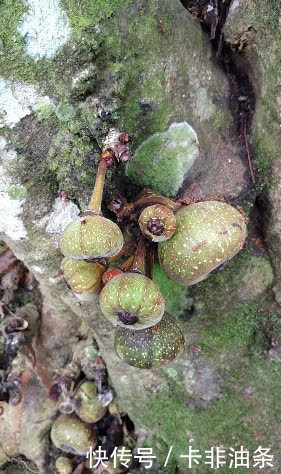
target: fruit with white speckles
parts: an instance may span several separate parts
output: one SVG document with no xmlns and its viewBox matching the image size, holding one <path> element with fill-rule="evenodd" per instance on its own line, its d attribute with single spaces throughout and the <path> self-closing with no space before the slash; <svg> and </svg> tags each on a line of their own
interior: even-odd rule
<svg viewBox="0 0 281 474">
<path fill-rule="evenodd" d="M 177 283 L 187 286 L 192 285 L 208 277 L 209 273 L 231 258 L 243 247 L 247 234 L 246 224 L 244 215 L 236 208 L 224 202 L 218 201 L 207 201 L 200 202 L 183 207 L 176 212 L 176 230 L 172 238 L 166 242 L 160 243 L 158 248 L 160 264 L 166 274 L 169 278 Z"/>
<path fill-rule="evenodd" d="M 102 290 L 100 296 L 100 306 L 103 313 L 114 325 L 119 325 L 127 327 L 132 327 L 139 330 L 153 325 L 159 322 L 164 313 L 165 305 L 165 301 L 158 287 L 153 281 L 142 274 L 138 273 L 129 272 L 117 276 L 111 279 Z"/>
<path fill-rule="evenodd" d="M 93 299 L 100 292 L 101 288 L 102 277 L 104 273 L 105 269 L 103 265 L 99 264 L 98 262 L 92 263 L 87 262 L 83 260 L 72 260 L 64 258 L 61 265 L 61 269 L 63 273 L 64 277 L 74 293 L 79 299 L 83 301 L 87 301 Z"/>
<path fill-rule="evenodd" d="M 62 253 L 67 257 L 74 260 L 81 259 L 87 259 L 109 257 L 113 257 L 122 249 L 123 243 L 123 236 L 121 231 L 115 223 L 108 219 L 98 214 L 94 215 L 89 214 L 83 216 L 79 219 L 72 222 L 66 227 L 61 237 L 60 246 Z"/>
<path fill-rule="evenodd" d="M 98 400 L 98 392 L 96 383 L 91 381 L 84 381 L 81 385 L 73 398 L 76 413 L 79 417 L 81 419 L 87 423 L 95 423 L 101 419 L 105 415 L 107 408 L 102 405 Z"/>
<path fill-rule="evenodd" d="M 146 207 L 142 212 L 139 218 L 139 224 L 141 229 L 145 236 L 153 242 L 162 242 L 171 238 L 175 231 L 176 227 L 176 219 L 174 213 L 169 209 L 165 206 L 158 204 Z"/>
<path fill-rule="evenodd" d="M 85 456 L 91 445 L 94 449 L 97 443 L 97 435 L 95 430 L 89 425 L 80 420 L 76 415 L 60 415 L 53 423 L 50 436 L 52 441 L 55 446 L 65 452 L 68 452 L 77 455 Z"/>
<path fill-rule="evenodd" d="M 74 468 L 74 464 L 73 460 L 65 457 L 59 457 L 56 461 L 56 469 L 58 474 L 70 474 L 72 473 Z"/>
<path fill-rule="evenodd" d="M 117 354 L 123 361 L 132 366 L 146 369 L 165 366 L 171 362 L 177 357 L 181 355 L 184 350 L 185 343 L 182 329 L 178 323 L 169 315 L 165 314 L 159 323 L 149 328 L 143 330 L 137 331 L 120 327 L 116 328 L 115 335 L 115 349 Z"/>
</svg>

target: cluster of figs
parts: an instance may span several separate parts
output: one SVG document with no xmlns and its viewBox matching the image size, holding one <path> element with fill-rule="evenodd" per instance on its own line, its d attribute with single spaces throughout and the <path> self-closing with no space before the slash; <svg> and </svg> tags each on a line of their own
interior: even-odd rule
<svg viewBox="0 0 281 474">
<path fill-rule="evenodd" d="M 118 203 L 117 217 L 123 215 L 125 222 L 130 223 L 122 232 L 117 224 L 102 215 L 101 206 L 106 169 L 119 161 L 127 161 L 128 155 L 123 149 L 126 133 L 116 137 L 114 146 L 107 146 L 101 155 L 95 186 L 88 208 L 81 218 L 70 223 L 65 229 L 61 237 L 60 248 L 65 257 L 62 262 L 61 269 L 68 284 L 77 297 L 84 301 L 98 297 L 102 313 L 115 327 L 115 349 L 119 357 L 130 365 L 141 368 L 150 368 L 166 365 L 180 355 L 184 349 L 184 337 L 180 324 L 165 312 L 165 301 L 158 287 L 153 280 L 153 253 L 158 247 L 158 257 L 160 265 L 168 278 L 177 283 L 187 286 L 195 284 L 208 277 L 211 272 L 222 265 L 235 255 L 243 246 L 247 234 L 246 221 L 243 211 L 218 198 L 204 198 L 195 201 L 171 200 L 151 191 L 144 193 L 133 203 Z M 127 254 L 125 262 L 118 268 L 112 268 L 114 262 Z M 132 223 L 136 224 L 133 232 L 128 233 L 127 229 L 132 227 Z M 123 152 L 115 152 L 121 148 Z"/>
</svg>

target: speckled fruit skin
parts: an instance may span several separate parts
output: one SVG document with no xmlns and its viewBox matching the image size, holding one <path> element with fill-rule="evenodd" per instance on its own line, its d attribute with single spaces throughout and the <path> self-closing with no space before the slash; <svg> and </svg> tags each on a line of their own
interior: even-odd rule
<svg viewBox="0 0 281 474">
<path fill-rule="evenodd" d="M 94 423 L 100 420 L 105 414 L 107 409 L 98 402 L 97 393 L 97 386 L 95 382 L 85 381 L 79 388 L 73 398 L 75 405 L 75 411 L 79 418 L 88 423 Z"/>
<path fill-rule="evenodd" d="M 164 271 L 169 278 L 177 283 L 187 286 L 192 285 L 206 278 L 210 272 L 220 265 L 234 256 L 243 246 L 247 233 L 246 225 L 244 216 L 234 207 L 226 203 L 218 201 L 206 201 L 185 206 L 176 212 L 176 218 L 177 222 L 176 231 L 171 239 L 165 242 L 159 244 L 158 250 L 160 263 Z"/>
<path fill-rule="evenodd" d="M 114 222 L 99 215 L 86 215 L 72 222 L 66 227 L 62 235 L 60 243 L 61 252 L 67 257 L 74 260 L 81 259 L 85 259 L 115 256 L 121 249 L 123 245 L 123 236 L 121 231 L 117 225 Z"/>
<path fill-rule="evenodd" d="M 60 415 L 53 423 L 50 436 L 52 441 L 55 445 L 57 447 L 63 451 L 78 455 L 85 455 L 89 449 L 89 446 L 95 447 L 97 443 L 97 434 L 93 428 L 82 421 L 75 415 Z"/>
<path fill-rule="evenodd" d="M 115 340 L 114 344 L 117 355 L 126 363 L 135 367 L 148 369 L 165 366 L 181 355 L 184 350 L 185 342 L 182 329 L 176 321 L 166 313 L 159 323 L 149 328 L 139 331 L 135 331 L 132 329 L 127 329 L 120 327 L 116 328 L 115 335 Z"/>
<path fill-rule="evenodd" d="M 100 295 L 100 306 L 103 313 L 114 325 L 128 326 L 123 324 L 118 318 L 117 313 L 120 311 L 126 311 L 140 319 L 132 326 L 135 329 L 141 329 L 152 326 L 158 322 L 164 314 L 165 302 L 157 285 L 151 280 L 142 274 L 129 272 L 117 276 L 109 281 L 103 289 Z"/>
<path fill-rule="evenodd" d="M 101 289 L 102 276 L 105 270 L 104 266 L 97 263 L 89 263 L 82 260 L 72 260 L 64 258 L 61 264 L 61 268 L 63 272 L 65 278 L 67 282 L 70 286 L 75 295 L 82 301 L 88 301 L 94 299 Z"/>
<path fill-rule="evenodd" d="M 171 238 L 175 231 L 176 227 L 176 218 L 174 214 L 171 210 L 164 206 L 159 204 L 146 207 L 142 212 L 139 218 L 139 225 L 141 229 L 144 234 L 148 238 L 153 242 L 162 242 L 167 240 Z M 161 235 L 155 235 L 148 230 L 147 225 L 150 219 L 155 220 L 160 220 L 163 225 L 165 229 Z"/>
<path fill-rule="evenodd" d="M 72 473 L 74 468 L 74 464 L 72 460 L 68 458 L 64 457 L 59 457 L 56 461 L 56 469 L 58 474 L 70 474 Z"/>
</svg>

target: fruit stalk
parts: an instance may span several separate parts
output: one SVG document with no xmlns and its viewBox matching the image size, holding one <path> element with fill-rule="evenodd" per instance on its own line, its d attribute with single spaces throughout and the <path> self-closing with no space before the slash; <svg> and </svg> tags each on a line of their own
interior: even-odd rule
<svg viewBox="0 0 281 474">
<path fill-rule="evenodd" d="M 101 208 L 102 197 L 104 188 L 106 171 L 107 167 L 111 165 L 113 157 L 110 152 L 106 152 L 101 155 L 101 157 L 96 178 L 95 186 L 93 191 L 89 205 L 87 210 L 92 212 L 96 214 L 102 215 Z"/>
<path fill-rule="evenodd" d="M 145 266 L 146 276 L 152 280 L 153 280 L 153 269 L 154 263 L 155 249 L 154 244 L 150 244 L 149 248 L 146 255 L 146 264 Z"/>
<path fill-rule="evenodd" d="M 144 238 L 140 237 L 137 248 L 133 264 L 131 270 L 132 272 L 137 273 L 145 274 L 145 266 L 146 248 L 146 244 Z"/>
<path fill-rule="evenodd" d="M 134 206 L 132 212 L 136 210 L 136 208 L 140 207 L 153 205 L 158 204 L 164 205 L 165 206 L 171 210 L 174 211 L 178 210 L 182 205 L 181 203 L 173 201 L 169 199 L 162 196 L 148 196 L 150 197 L 145 197 L 137 200 L 134 204 Z"/>
<path fill-rule="evenodd" d="M 110 266 L 113 262 L 117 260 L 122 256 L 129 252 L 135 245 L 135 243 L 131 240 L 129 241 L 124 243 L 123 247 L 122 248 L 118 254 L 113 257 L 108 258 L 108 266 Z M 132 257 L 134 257 L 133 255 Z"/>
<path fill-rule="evenodd" d="M 135 257 L 136 256 L 132 255 L 120 266 L 120 270 L 121 270 L 125 272 L 130 270 L 134 262 L 135 258 Z"/>
</svg>

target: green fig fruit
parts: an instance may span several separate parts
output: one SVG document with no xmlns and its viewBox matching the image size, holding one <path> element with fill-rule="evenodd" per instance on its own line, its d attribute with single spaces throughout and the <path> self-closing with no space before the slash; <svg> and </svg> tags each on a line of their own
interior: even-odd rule
<svg viewBox="0 0 281 474">
<path fill-rule="evenodd" d="M 151 206 L 146 207 L 142 212 L 139 218 L 139 224 L 142 231 L 145 236 L 153 242 L 162 242 L 167 240 L 171 238 L 175 231 L 176 227 L 176 219 L 174 213 L 169 209 L 167 207 L 160 204 L 156 204 Z"/>
<path fill-rule="evenodd" d="M 67 415 L 63 414 L 58 417 L 53 424 L 52 427 L 50 436 L 53 443 L 58 448 L 65 452 L 68 452 L 77 455 L 85 456 L 91 445 L 94 449 L 97 443 L 97 436 L 96 432 L 93 428 L 82 421 L 75 415 Z"/>
<path fill-rule="evenodd" d="M 102 290 L 100 296 L 100 306 L 103 313 L 114 325 L 119 325 L 136 329 L 142 329 L 151 326 L 159 321 L 163 315 L 165 307 L 165 301 L 158 287 L 153 281 L 142 274 L 138 273 L 130 272 L 118 275 L 110 280 Z"/>
<path fill-rule="evenodd" d="M 80 300 L 85 301 L 93 299 L 96 295 L 100 293 L 102 280 L 102 276 L 105 270 L 104 266 L 97 262 L 93 263 L 87 262 L 83 260 L 72 260 L 64 258 L 61 264 L 61 269 L 66 280 L 69 285 L 74 293 Z"/>
<path fill-rule="evenodd" d="M 121 249 L 123 245 L 123 236 L 121 231 L 117 225 L 109 219 L 97 214 L 87 214 L 67 225 L 62 235 L 60 243 L 61 252 L 67 257 L 74 260 L 111 257 L 115 256 Z"/>
<path fill-rule="evenodd" d="M 73 399 L 75 406 L 75 411 L 78 416 L 82 420 L 87 423 L 95 423 L 101 419 L 105 415 L 107 408 L 103 406 L 98 400 L 98 395 L 97 386 L 95 382 L 89 381 L 84 381 L 78 389 Z"/>
<path fill-rule="evenodd" d="M 172 238 L 159 244 L 158 250 L 161 267 L 169 278 L 177 283 L 187 286 L 192 285 L 208 277 L 209 273 L 231 258 L 242 248 L 247 235 L 247 229 L 244 215 L 234 207 L 224 202 L 218 201 L 205 201 L 185 206 L 179 209 L 176 213 L 176 230 Z"/>
<path fill-rule="evenodd" d="M 74 468 L 74 464 L 73 460 L 65 457 L 59 457 L 56 461 L 56 469 L 58 474 L 70 474 L 73 472 Z"/>
<path fill-rule="evenodd" d="M 115 331 L 115 341 L 114 343 L 116 352 L 120 359 L 132 366 L 136 367 L 149 369 L 168 365 L 177 357 L 181 355 L 184 350 L 185 342 L 182 329 L 175 319 L 165 314 L 159 323 L 153 326 L 142 330 L 136 331 L 132 329 L 126 329 L 122 327 L 117 327 Z"/>
</svg>

